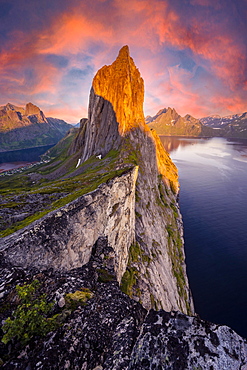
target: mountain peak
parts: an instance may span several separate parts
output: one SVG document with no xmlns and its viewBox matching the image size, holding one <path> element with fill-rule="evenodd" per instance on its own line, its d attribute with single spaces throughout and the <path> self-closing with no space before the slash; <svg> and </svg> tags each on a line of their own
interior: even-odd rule
<svg viewBox="0 0 247 370">
<path fill-rule="evenodd" d="M 122 47 L 119 52 L 118 57 L 119 58 L 123 58 L 130 57 L 130 54 L 128 45 L 126 45 Z"/>
<path fill-rule="evenodd" d="M 114 62 L 111 65 L 102 67 L 97 73 L 93 81 L 93 85 L 94 93 L 99 96 L 110 102 L 115 113 L 120 135 L 122 135 L 131 130 L 133 127 L 144 126 L 144 115 L 143 111 L 144 91 L 144 83 L 139 71 L 129 53 L 129 47 L 126 45 L 120 49 L 118 56 Z"/>
<path fill-rule="evenodd" d="M 25 111 L 25 115 L 28 115 L 26 116 L 31 115 L 40 114 L 41 111 L 40 108 L 30 102 L 26 104 Z"/>
<path fill-rule="evenodd" d="M 12 104 L 11 103 L 7 103 L 5 107 L 7 111 L 8 110 L 15 110 L 15 106 Z"/>
</svg>

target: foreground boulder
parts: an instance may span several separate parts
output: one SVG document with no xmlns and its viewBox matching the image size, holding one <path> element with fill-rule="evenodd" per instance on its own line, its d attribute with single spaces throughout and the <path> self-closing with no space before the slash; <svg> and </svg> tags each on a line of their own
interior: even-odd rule
<svg viewBox="0 0 247 370">
<path fill-rule="evenodd" d="M 0 355 L 3 369 L 40 369 L 129 370 L 149 370 L 172 369 L 176 370 L 207 369 L 244 369 L 247 362 L 247 342 L 228 327 L 216 325 L 175 311 L 170 312 L 153 310 L 147 311 L 138 303 L 130 298 L 120 290 L 114 270 L 116 256 L 113 249 L 109 245 L 106 238 L 99 238 L 94 246 L 90 260 L 86 265 L 66 273 L 60 273 L 48 270 L 42 272 L 23 270 L 1 262 L 1 307 L 16 306 L 16 295 L 13 289 L 16 283 L 31 282 L 34 278 L 39 280 L 41 285 L 40 294 L 47 294 L 48 300 L 54 302 L 53 313 L 59 314 L 61 326 L 43 338 L 35 336 L 27 345 L 21 346 L 15 339 L 6 345 L 0 344 Z M 82 302 L 78 299 L 78 292 L 91 292 L 86 301 Z M 68 297 L 74 297 L 73 305 L 68 301 Z M 4 319 L 2 312 L 0 318 Z"/>
</svg>

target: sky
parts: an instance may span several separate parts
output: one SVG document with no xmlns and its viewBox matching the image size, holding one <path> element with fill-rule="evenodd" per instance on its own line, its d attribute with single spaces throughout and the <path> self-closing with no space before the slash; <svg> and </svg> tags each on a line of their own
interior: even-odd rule
<svg viewBox="0 0 247 370">
<path fill-rule="evenodd" d="M 70 123 L 77 123 L 83 117 L 87 117 L 88 98 L 93 78 L 98 69 L 113 62 L 122 46 L 129 45 L 131 55 L 145 82 L 144 114 L 152 116 L 165 107 L 175 108 L 180 115 L 190 114 L 197 118 L 215 114 L 223 116 L 247 111 L 247 0 L 14 0 L 0 0 L 0 105 L 11 103 L 21 107 L 30 102 L 40 107 L 47 116 L 60 118 Z"/>
</svg>

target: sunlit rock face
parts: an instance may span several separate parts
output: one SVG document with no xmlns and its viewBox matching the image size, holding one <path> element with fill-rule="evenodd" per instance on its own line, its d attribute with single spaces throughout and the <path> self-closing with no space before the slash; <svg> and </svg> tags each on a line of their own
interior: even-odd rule
<svg viewBox="0 0 247 370">
<path fill-rule="evenodd" d="M 130 56 L 128 46 L 124 46 L 120 51 L 118 57 L 111 65 L 102 67 L 94 77 L 90 94 L 87 125 L 83 129 L 84 133 L 81 144 L 83 146 L 82 161 L 86 160 L 92 155 L 105 155 L 109 150 L 118 148 L 121 142 L 121 137 L 130 130 L 136 127 L 145 127 L 143 110 L 144 90 L 144 83 L 139 71 L 136 67 L 133 60 Z"/>
<path fill-rule="evenodd" d="M 47 120 L 43 113 L 40 109 L 40 108 L 31 103 L 27 103 L 25 109 L 25 114 L 26 116 L 30 116 L 29 119 L 32 120 L 33 123 L 38 123 L 47 122 Z M 33 116 L 35 117 L 32 117 Z"/>
<path fill-rule="evenodd" d="M 21 107 L 18 107 L 9 103 L 5 106 L 0 107 L 0 132 L 6 132 L 18 128 L 31 125 L 35 123 L 47 123 L 47 120 L 42 111 L 38 107 L 31 103 L 26 104 L 25 109 Z"/>
<path fill-rule="evenodd" d="M 118 56 L 114 62 L 109 66 L 105 66 L 100 69 L 93 80 L 93 89 L 95 94 L 100 96 L 111 103 L 116 116 L 119 132 L 122 135 L 134 127 L 144 126 L 143 102 L 144 100 L 144 83 L 139 71 L 136 67 L 133 60 L 130 56 L 128 46 L 124 46 L 120 51 Z"/>
</svg>

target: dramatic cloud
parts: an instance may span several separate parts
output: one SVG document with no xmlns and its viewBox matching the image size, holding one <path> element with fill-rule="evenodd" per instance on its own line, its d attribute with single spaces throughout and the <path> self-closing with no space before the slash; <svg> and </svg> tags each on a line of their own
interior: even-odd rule
<svg viewBox="0 0 247 370">
<path fill-rule="evenodd" d="M 189 113 L 198 117 L 214 113 L 225 114 L 241 112 L 247 110 L 246 23 L 246 6 L 240 1 L 223 0 L 213 3 L 209 0 L 172 1 L 158 0 L 151 1 L 145 0 L 96 0 L 92 2 L 73 0 L 54 0 L 51 5 L 47 0 L 33 1 L 15 0 L 15 7 L 10 0 L 3 3 L 0 30 L 1 37 L 0 72 L 1 104 L 12 102 L 19 105 L 31 101 L 39 106 L 48 114 L 55 114 L 59 118 L 65 118 L 70 122 L 78 122 L 80 118 L 86 114 L 90 86 L 94 74 L 102 65 L 111 63 L 115 58 L 120 47 L 127 43 L 130 47 L 131 53 L 145 80 L 145 110 L 147 114 L 155 114 L 157 110 L 169 105 L 176 108 L 182 115 Z"/>
</svg>

